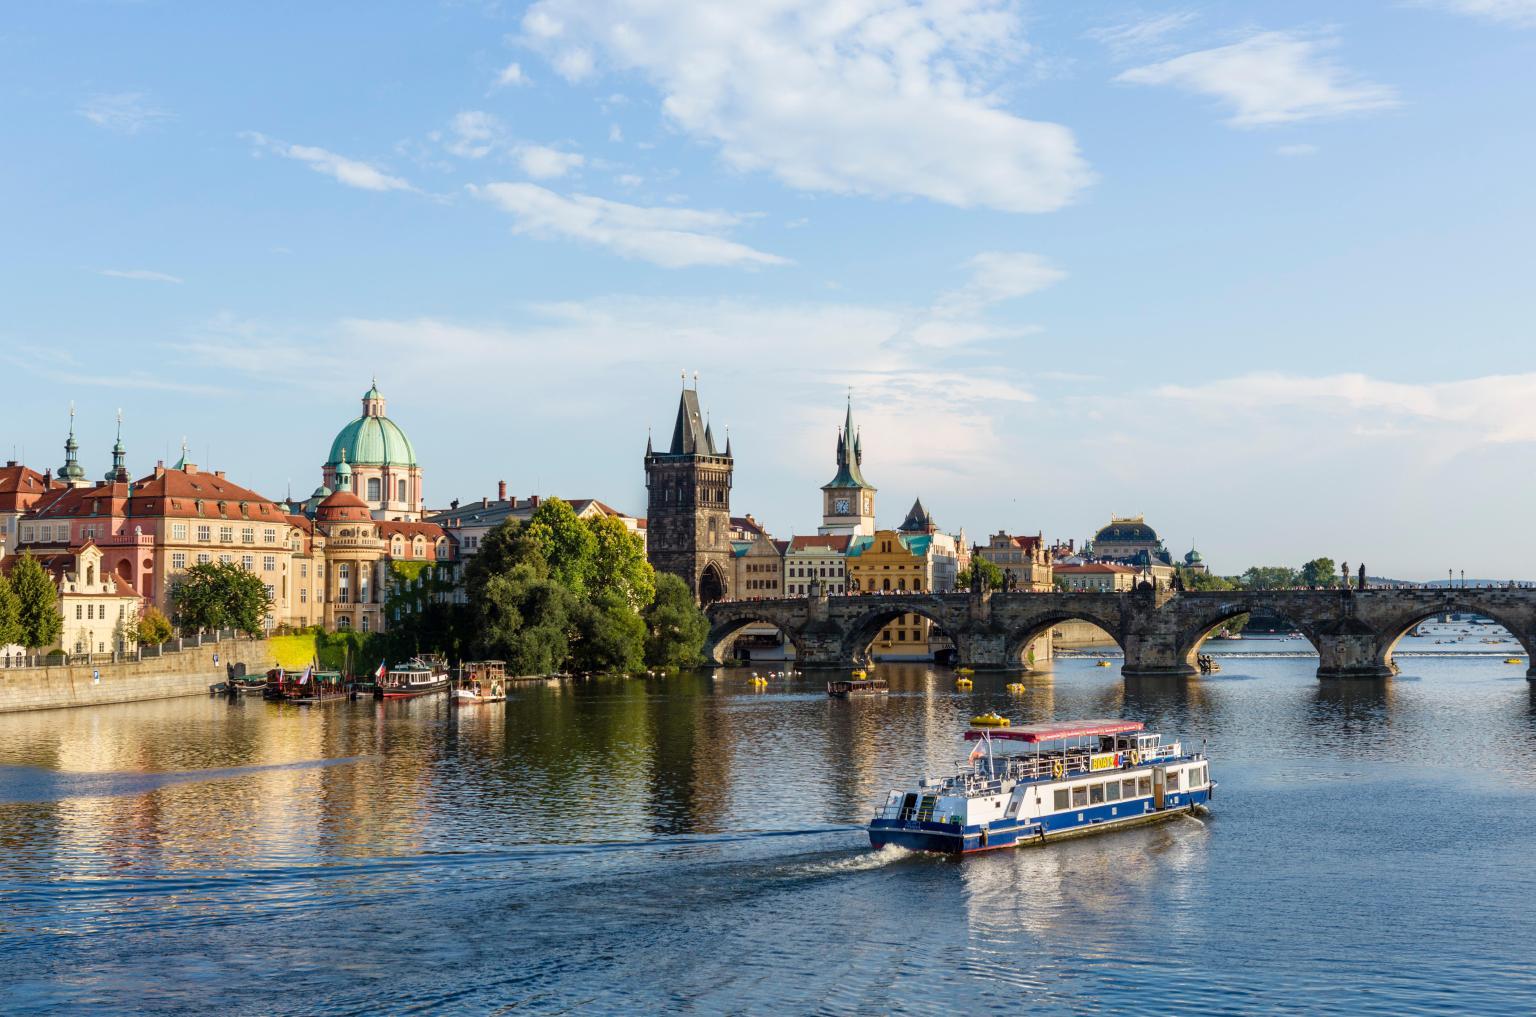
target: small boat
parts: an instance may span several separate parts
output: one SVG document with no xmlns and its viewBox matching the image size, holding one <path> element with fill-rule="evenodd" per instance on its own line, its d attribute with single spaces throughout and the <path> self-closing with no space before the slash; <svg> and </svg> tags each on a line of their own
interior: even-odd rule
<svg viewBox="0 0 1536 1017">
<path fill-rule="evenodd" d="M 1197 656 L 1197 667 L 1200 674 L 1209 674 L 1219 672 L 1222 667 L 1209 655 L 1201 654 Z"/>
<path fill-rule="evenodd" d="M 962 667 L 957 669 L 957 673 L 961 675 L 970 675 L 974 674 L 974 669 L 967 667 Z"/>
<path fill-rule="evenodd" d="M 263 695 L 267 700 L 295 705 L 314 705 L 338 701 L 348 698 L 351 690 L 341 671 L 323 671 L 309 665 L 301 672 L 292 672 L 279 667 L 267 672 Z"/>
<path fill-rule="evenodd" d="M 971 724 L 978 727 L 983 726 L 1005 727 L 1010 725 L 1010 719 L 995 712 L 984 713 L 971 717 Z"/>
<path fill-rule="evenodd" d="M 888 684 L 885 679 L 877 677 L 871 678 L 863 671 L 855 671 L 850 679 L 829 681 L 826 686 L 828 697 L 845 698 L 858 695 L 876 695 L 888 693 Z"/>
<path fill-rule="evenodd" d="M 1109 661 L 1100 659 L 1102 660 L 1096 660 L 1095 665 L 1097 667 L 1110 667 L 1111 665 Z"/>
<path fill-rule="evenodd" d="M 1526 663 L 1523 658 L 1510 657 L 1505 659 L 1504 663 L 1514 665 Z"/>
<path fill-rule="evenodd" d="M 909 849 L 959 855 L 1000 848 L 1028 846 L 1166 820 L 1206 808 L 1215 788 L 1204 752 L 1187 751 L 1180 742 L 1163 743 L 1160 735 L 1145 733 L 1140 721 L 1100 719 L 1026 725 L 1008 730 L 971 730 L 963 738 L 975 744 L 954 775 L 920 779 L 907 787 L 890 790 L 867 827 L 872 846 L 898 845 Z M 1022 743 L 1024 750 L 1008 754 L 1005 747 Z"/>
<path fill-rule="evenodd" d="M 460 675 L 453 692 L 452 701 L 457 705 L 465 706 L 486 703 L 505 702 L 506 689 L 505 663 L 501 661 L 468 662 L 460 667 Z"/>
<path fill-rule="evenodd" d="M 445 664 L 439 659 L 420 656 L 411 659 L 409 663 L 389 669 L 378 681 L 375 697 L 387 699 L 412 698 L 443 691 L 449 688 L 450 680 Z"/>
<path fill-rule="evenodd" d="M 231 696 L 263 694 L 268 682 L 268 677 L 265 673 L 253 676 L 247 674 L 245 662 L 227 664 L 226 693 Z"/>
<path fill-rule="evenodd" d="M 956 678 L 955 683 L 957 689 L 968 689 L 972 688 L 974 683 L 972 679 L 962 675 Z"/>
<path fill-rule="evenodd" d="M 749 679 L 749 684 L 756 687 L 766 686 L 768 683 L 768 678 L 754 674 Z"/>
<path fill-rule="evenodd" d="M 1020 682 L 1013 682 L 1008 684 L 1004 687 L 1009 693 L 1022 694 L 1027 691 L 1026 686 Z"/>
</svg>

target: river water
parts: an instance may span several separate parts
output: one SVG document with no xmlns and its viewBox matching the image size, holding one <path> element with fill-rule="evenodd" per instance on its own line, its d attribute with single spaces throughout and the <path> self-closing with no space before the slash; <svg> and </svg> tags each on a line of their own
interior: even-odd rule
<svg viewBox="0 0 1536 1017">
<path fill-rule="evenodd" d="M 1495 656 L 1405 656 L 1393 682 L 1319 684 L 1301 643 L 1253 640 L 1230 645 L 1220 674 L 1194 680 L 1127 680 L 1088 659 L 1064 659 L 1011 696 L 1001 675 L 977 675 L 973 692 L 956 693 L 950 672 L 914 665 L 886 667 L 891 696 L 831 702 L 814 674 L 754 690 L 740 671 L 522 687 L 506 705 L 454 709 L 441 697 L 401 703 L 345 703 L 310 709 L 195 699 L 0 717 L 0 1012 L 11 1013 L 315 1014 L 548 1012 L 975 1013 L 994 1009 L 1097 1013 L 1529 1013 L 1536 1008 L 1536 695 L 1519 668 Z M 969 716 L 990 707 L 1021 721 L 1126 715 L 1208 748 L 1220 787 L 1210 815 L 1045 847 L 952 860 L 870 848 L 860 826 L 888 786 L 953 765 Z"/>
</svg>

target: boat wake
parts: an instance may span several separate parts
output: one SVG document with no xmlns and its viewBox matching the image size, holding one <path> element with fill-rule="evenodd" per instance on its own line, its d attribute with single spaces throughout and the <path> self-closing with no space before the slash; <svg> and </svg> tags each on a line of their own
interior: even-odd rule
<svg viewBox="0 0 1536 1017">
<path fill-rule="evenodd" d="M 886 845 L 878 849 L 863 851 L 851 856 L 823 862 L 811 863 L 796 867 L 790 872 L 793 876 L 830 876 L 850 874 L 875 870 L 916 857 L 920 853 L 895 845 Z"/>
</svg>

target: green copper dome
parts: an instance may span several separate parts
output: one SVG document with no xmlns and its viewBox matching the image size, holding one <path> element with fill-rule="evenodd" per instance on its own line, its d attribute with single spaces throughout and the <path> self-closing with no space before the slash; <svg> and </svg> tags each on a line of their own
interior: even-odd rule
<svg viewBox="0 0 1536 1017">
<path fill-rule="evenodd" d="M 363 397 L 363 415 L 351 421 L 338 434 L 332 444 L 327 464 L 334 467 L 344 459 L 352 465 L 416 467 L 417 463 L 413 447 L 401 429 L 385 415 L 385 401 L 375 385 Z"/>
</svg>

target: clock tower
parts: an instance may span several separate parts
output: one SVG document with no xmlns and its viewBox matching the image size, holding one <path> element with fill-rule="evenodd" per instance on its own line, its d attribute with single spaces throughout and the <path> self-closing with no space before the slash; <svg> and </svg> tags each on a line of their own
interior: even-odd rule
<svg viewBox="0 0 1536 1017">
<path fill-rule="evenodd" d="M 871 535 L 875 532 L 874 517 L 874 498 L 877 490 L 864 479 L 861 472 L 862 454 L 860 438 L 852 423 L 850 400 L 844 424 L 839 433 L 836 453 L 837 475 L 823 487 L 823 523 L 818 529 L 819 535 Z"/>
</svg>

